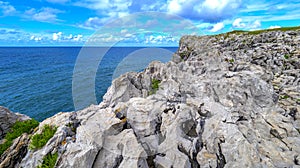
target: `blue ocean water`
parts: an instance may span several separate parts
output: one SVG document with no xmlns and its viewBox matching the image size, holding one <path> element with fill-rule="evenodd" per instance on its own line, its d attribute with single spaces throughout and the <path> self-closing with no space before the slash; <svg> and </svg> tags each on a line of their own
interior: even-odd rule
<svg viewBox="0 0 300 168">
<path fill-rule="evenodd" d="M 74 107 L 72 95 L 72 80 L 74 67 L 78 56 L 81 50 L 81 47 L 0 47 L 0 106 L 4 106 L 15 112 L 23 113 L 40 121 L 59 112 L 74 111 Z M 132 69 L 140 71 L 146 66 L 144 60 L 153 57 L 152 59 L 166 62 L 171 59 L 171 54 L 167 54 L 153 53 L 149 50 L 145 52 L 137 53 L 146 48 L 132 47 L 113 47 L 105 54 L 100 63 L 97 70 L 95 82 L 95 92 L 98 103 L 102 101 L 102 96 L 106 93 L 107 89 L 111 84 L 112 78 Z M 177 47 L 171 48 L 163 48 L 171 53 L 176 51 Z M 141 57 L 142 53 L 146 57 Z"/>
</svg>

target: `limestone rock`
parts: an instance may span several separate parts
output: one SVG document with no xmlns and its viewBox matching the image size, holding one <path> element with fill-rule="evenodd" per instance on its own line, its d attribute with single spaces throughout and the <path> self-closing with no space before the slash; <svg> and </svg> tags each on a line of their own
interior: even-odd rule
<svg viewBox="0 0 300 168">
<path fill-rule="evenodd" d="M 3 168 L 9 168 L 18 167 L 19 163 L 23 158 L 26 155 L 29 141 L 29 138 L 27 134 L 24 134 L 22 135 L 16 139 L 14 141 L 11 147 L 2 154 L 0 160 L 0 167 Z"/>
<path fill-rule="evenodd" d="M 9 131 L 11 126 L 17 121 L 22 121 L 30 119 L 29 117 L 22 114 L 16 113 L 14 113 L 8 110 L 7 108 L 0 106 L 0 141 L 3 137 L 4 139 L 5 134 Z"/>
<path fill-rule="evenodd" d="M 124 74 L 113 82 L 100 105 L 93 105 L 80 111 L 69 113 L 60 113 L 42 122 L 40 128 L 45 124 L 57 125 L 58 129 L 56 133 L 42 149 L 35 151 L 28 151 L 20 166 L 25 167 L 36 167 L 41 161 L 42 157 L 50 152 L 57 151 L 59 156 L 55 167 L 125 167 L 157 167 L 164 168 L 231 167 L 297 167 L 300 163 L 300 76 L 300 57 L 299 53 L 300 43 L 300 30 L 286 32 L 276 31 L 270 31 L 255 35 L 248 33 L 227 34 L 214 36 L 185 36 L 181 38 L 179 49 L 173 56 L 173 60 L 165 64 L 158 62 L 152 62 L 143 72 Z M 159 83 L 159 87 L 153 93 L 152 82 L 155 78 Z"/>
</svg>

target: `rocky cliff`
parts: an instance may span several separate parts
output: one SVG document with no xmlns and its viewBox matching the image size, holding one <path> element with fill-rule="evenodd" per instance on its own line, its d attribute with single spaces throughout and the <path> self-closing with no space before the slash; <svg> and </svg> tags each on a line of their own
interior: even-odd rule
<svg viewBox="0 0 300 168">
<path fill-rule="evenodd" d="M 294 167 L 300 166 L 300 37 L 300 30 L 284 31 L 277 30 L 258 33 L 237 32 L 214 36 L 186 36 L 181 38 L 179 49 L 174 55 L 172 61 L 165 64 L 158 62 L 153 62 L 142 72 L 125 74 L 115 80 L 104 97 L 103 102 L 98 105 L 93 105 L 81 111 L 66 113 L 60 113 L 42 122 L 34 134 L 39 133 L 45 124 L 55 125 L 57 130 L 54 136 L 49 140 L 45 146 L 37 150 L 28 150 L 25 157 L 14 167 L 36 167 L 42 163 L 43 157 L 50 153 L 59 153 L 55 167 L 72 167 L 76 168 L 103 167 L 164 167 L 168 168 L 197 167 Z"/>
</svg>

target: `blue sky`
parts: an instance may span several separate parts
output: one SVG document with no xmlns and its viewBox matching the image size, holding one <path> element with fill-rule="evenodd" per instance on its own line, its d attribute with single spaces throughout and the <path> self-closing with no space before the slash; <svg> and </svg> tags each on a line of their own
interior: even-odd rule
<svg viewBox="0 0 300 168">
<path fill-rule="evenodd" d="M 194 34 L 198 35 L 215 34 L 236 30 L 252 30 L 291 26 L 300 26 L 300 0 L 287 0 L 283 1 L 275 0 L 263 0 L 259 1 L 255 0 L 162 0 L 155 1 L 151 0 L 29 0 L 0 0 L 0 46 L 68 46 L 97 45 L 118 45 L 167 46 L 177 46 L 180 36 L 187 34 Z"/>
</svg>

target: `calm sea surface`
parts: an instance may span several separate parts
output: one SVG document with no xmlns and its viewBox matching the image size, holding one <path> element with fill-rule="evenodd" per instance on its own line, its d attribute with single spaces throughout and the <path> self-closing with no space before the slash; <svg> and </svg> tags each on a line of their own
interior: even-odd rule
<svg viewBox="0 0 300 168">
<path fill-rule="evenodd" d="M 74 106 L 72 94 L 72 84 L 74 67 L 81 50 L 81 47 L 0 47 L 0 106 L 4 106 L 15 112 L 23 113 L 40 121 L 59 112 L 74 111 Z M 106 93 L 107 89 L 111 84 L 112 78 L 128 71 L 142 71 L 146 65 L 144 61 L 159 60 L 164 63 L 171 59 L 171 53 L 175 52 L 178 48 L 163 48 L 165 51 L 146 48 L 126 47 L 114 47 L 107 52 L 102 59 L 96 70 L 95 89 L 95 93 L 98 103 L 102 101 L 102 96 Z M 91 57 L 95 57 L 95 53 L 91 51 Z M 88 52 L 85 57 L 89 56 Z"/>
</svg>

